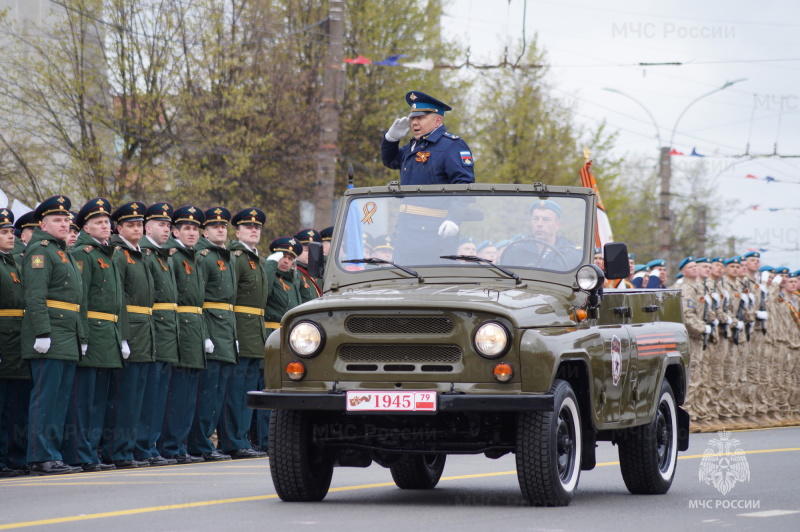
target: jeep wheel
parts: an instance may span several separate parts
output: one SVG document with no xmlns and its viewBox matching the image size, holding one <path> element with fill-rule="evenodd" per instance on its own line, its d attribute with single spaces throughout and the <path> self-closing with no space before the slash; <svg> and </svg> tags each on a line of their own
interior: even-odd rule
<svg viewBox="0 0 800 532">
<path fill-rule="evenodd" d="M 389 467 L 394 481 L 397 486 L 402 489 L 432 489 L 438 484 L 444 469 L 446 458 L 446 454 L 429 454 L 425 455 L 407 455 L 396 465 Z"/>
<path fill-rule="evenodd" d="M 554 410 L 550 412 L 524 412 L 519 415 L 516 451 L 516 460 L 518 479 L 523 496 L 529 504 L 537 506 L 565 506 L 569 504 L 576 490 L 580 474 L 582 439 L 579 409 L 575 395 L 571 387 L 566 381 L 556 380 L 551 389 L 554 396 Z"/>
<path fill-rule="evenodd" d="M 278 496 L 284 501 L 319 501 L 325 497 L 329 489 L 333 471 L 333 463 L 312 443 L 312 426 L 311 413 L 305 411 L 287 410 L 273 410 L 270 421 L 269 448 L 270 471 Z"/>
<path fill-rule="evenodd" d="M 658 406 L 654 420 L 646 425 L 628 429 L 618 443 L 621 471 L 626 486 L 632 494 L 664 494 L 670 489 L 675 473 L 677 457 L 677 411 L 673 392 L 668 382 L 663 381 Z"/>
</svg>

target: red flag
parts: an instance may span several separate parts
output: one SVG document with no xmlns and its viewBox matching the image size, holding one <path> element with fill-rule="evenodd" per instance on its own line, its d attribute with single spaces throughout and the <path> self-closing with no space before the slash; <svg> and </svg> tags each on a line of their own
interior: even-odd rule
<svg viewBox="0 0 800 532">
<path fill-rule="evenodd" d="M 595 178 L 590 169 L 592 161 L 588 160 L 580 171 L 581 182 L 584 187 L 592 188 L 597 198 L 597 219 L 595 239 L 595 246 L 602 248 L 603 244 L 613 241 L 613 236 L 609 220 L 601 199 Z"/>
<path fill-rule="evenodd" d="M 670 151 L 669 155 L 671 156 L 675 155 L 682 156 L 685 154 L 681 152 L 674 148 Z"/>
<path fill-rule="evenodd" d="M 758 179 L 758 177 L 754 175 L 750 174 L 748 174 L 744 177 L 752 179 Z"/>
<path fill-rule="evenodd" d="M 344 62 L 354 64 L 372 64 L 371 60 L 361 55 L 358 56 L 358 57 L 354 59 L 348 58 L 344 59 Z"/>
</svg>

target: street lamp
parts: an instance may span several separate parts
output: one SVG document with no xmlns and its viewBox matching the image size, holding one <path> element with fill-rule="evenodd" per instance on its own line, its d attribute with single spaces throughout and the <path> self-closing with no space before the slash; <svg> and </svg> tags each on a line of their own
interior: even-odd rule
<svg viewBox="0 0 800 532">
<path fill-rule="evenodd" d="M 743 78 L 726 82 L 722 86 L 700 96 L 689 103 L 678 116 L 672 129 L 668 146 L 664 146 L 661 140 L 658 124 L 650 111 L 637 99 L 619 90 L 605 87 L 604 90 L 622 95 L 637 103 L 648 115 L 656 128 L 656 137 L 660 145 L 659 174 L 661 180 L 659 224 L 659 249 L 661 258 L 667 259 L 667 266 L 670 271 L 674 268 L 671 255 L 673 238 L 670 203 L 671 197 L 670 187 L 671 183 L 671 158 L 670 153 L 672 149 L 674 137 L 678 126 L 685 113 L 695 104 L 706 97 L 726 89 L 735 84 L 746 80 L 748 78 Z"/>
</svg>

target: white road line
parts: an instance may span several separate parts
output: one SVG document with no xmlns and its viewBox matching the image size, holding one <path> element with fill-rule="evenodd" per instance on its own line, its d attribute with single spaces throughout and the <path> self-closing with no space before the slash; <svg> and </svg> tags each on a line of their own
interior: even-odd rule
<svg viewBox="0 0 800 532">
<path fill-rule="evenodd" d="M 755 512 L 743 514 L 738 514 L 738 516 L 743 517 L 772 517 L 793 514 L 800 513 L 800 511 L 796 510 L 771 510 L 767 511 Z"/>
</svg>

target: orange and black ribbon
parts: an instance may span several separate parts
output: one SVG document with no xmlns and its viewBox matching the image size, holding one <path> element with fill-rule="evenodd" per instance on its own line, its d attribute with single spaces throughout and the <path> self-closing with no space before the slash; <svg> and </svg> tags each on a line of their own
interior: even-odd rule
<svg viewBox="0 0 800 532">
<path fill-rule="evenodd" d="M 167 266 L 165 266 L 160 257 L 156 257 L 158 262 L 164 271 L 166 271 L 168 270 Z"/>
<path fill-rule="evenodd" d="M 69 261 L 66 255 L 63 251 L 58 251 L 57 253 L 61 259 L 62 263 L 68 263 Z"/>
<path fill-rule="evenodd" d="M 124 253 L 127 259 L 127 263 L 132 264 L 136 264 L 135 260 L 132 259 L 128 250 L 124 250 Z"/>
<path fill-rule="evenodd" d="M 225 265 L 224 261 L 220 260 L 218 260 L 216 261 L 221 272 L 222 271 L 226 271 L 227 269 L 225 266 Z"/>
<path fill-rule="evenodd" d="M 248 261 L 250 265 L 251 269 L 255 270 L 256 269 L 256 265 L 255 261 L 249 260 L 251 261 Z"/>
<path fill-rule="evenodd" d="M 110 266 L 110 265 L 104 262 L 102 258 L 98 258 L 98 262 L 100 265 L 101 269 L 109 268 Z"/>
<path fill-rule="evenodd" d="M 416 162 L 418 162 L 425 163 L 430 157 L 431 153 L 429 152 L 418 152 L 415 158 Z"/>
<path fill-rule="evenodd" d="M 185 270 L 187 275 L 191 275 L 192 271 L 193 273 L 193 269 L 190 265 L 187 260 L 184 260 L 183 262 Z"/>
<path fill-rule="evenodd" d="M 290 290 L 290 287 L 282 280 L 284 279 L 279 278 L 279 280 L 285 292 Z"/>
<path fill-rule="evenodd" d="M 14 283 L 19 283 L 21 282 L 19 278 L 17 276 L 15 272 L 10 272 L 11 277 Z"/>
</svg>

